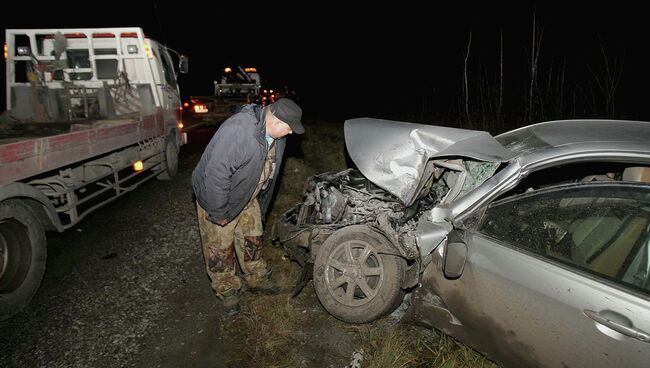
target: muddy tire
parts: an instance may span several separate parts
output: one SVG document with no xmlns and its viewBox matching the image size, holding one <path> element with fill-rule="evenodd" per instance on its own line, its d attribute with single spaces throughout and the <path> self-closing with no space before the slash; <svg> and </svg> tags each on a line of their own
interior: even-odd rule
<svg viewBox="0 0 650 368">
<path fill-rule="evenodd" d="M 0 204 L 0 320 L 7 319 L 22 310 L 31 300 L 39 288 L 45 271 L 47 252 L 45 235 L 43 226 L 29 208 L 19 200 L 6 200 Z"/>
<path fill-rule="evenodd" d="M 401 287 L 405 274 L 405 261 L 400 257 L 383 253 L 392 252 L 392 246 L 386 238 L 366 226 L 350 226 L 333 233 L 320 247 L 314 265 L 313 279 L 317 296 L 324 308 L 336 318 L 349 323 L 366 323 L 377 319 L 393 311 L 400 303 L 405 295 Z"/>
<path fill-rule="evenodd" d="M 179 153 L 179 147 L 177 142 L 176 135 L 175 131 L 172 131 L 167 137 L 165 141 L 165 149 L 163 159 L 163 169 L 157 177 L 158 180 L 168 181 L 175 177 L 178 171 L 178 167 L 179 161 L 178 157 Z"/>
</svg>

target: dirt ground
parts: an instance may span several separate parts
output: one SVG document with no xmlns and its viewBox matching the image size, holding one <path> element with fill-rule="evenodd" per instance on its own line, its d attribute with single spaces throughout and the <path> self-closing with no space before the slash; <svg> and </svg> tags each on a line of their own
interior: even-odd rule
<svg viewBox="0 0 650 368">
<path fill-rule="evenodd" d="M 391 317 L 370 325 L 350 325 L 332 318 L 318 302 L 311 283 L 294 299 L 290 295 L 299 274 L 300 266 L 285 259 L 283 251 L 269 243 L 271 225 L 280 214 L 301 200 L 301 189 L 306 178 L 316 173 L 346 168 L 346 161 L 342 135 L 342 121 L 307 120 L 305 137 L 291 137 L 279 189 L 266 227 L 264 255 L 273 268 L 273 280 L 282 287 L 282 293 L 274 296 L 243 293 L 242 312 L 234 318 L 224 320 L 221 307 L 211 290 L 204 268 L 189 175 L 216 127 L 203 127 L 191 131 L 189 145 L 182 148 L 179 176 L 168 182 L 151 181 L 90 216 L 69 232 L 48 235 L 48 269 L 40 290 L 27 309 L 8 321 L 0 322 L 0 367 L 347 367 L 355 357 L 364 356 L 360 367 L 442 367 L 491 365 L 482 357 L 435 332 L 399 325 Z"/>
</svg>

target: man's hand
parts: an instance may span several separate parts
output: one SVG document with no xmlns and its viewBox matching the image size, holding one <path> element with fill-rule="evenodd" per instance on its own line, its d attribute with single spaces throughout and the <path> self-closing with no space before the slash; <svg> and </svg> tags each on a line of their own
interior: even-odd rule
<svg viewBox="0 0 650 368">
<path fill-rule="evenodd" d="M 217 224 L 223 227 L 224 226 L 228 224 L 228 220 L 226 219 L 224 219 L 219 222 L 217 222 Z"/>
</svg>

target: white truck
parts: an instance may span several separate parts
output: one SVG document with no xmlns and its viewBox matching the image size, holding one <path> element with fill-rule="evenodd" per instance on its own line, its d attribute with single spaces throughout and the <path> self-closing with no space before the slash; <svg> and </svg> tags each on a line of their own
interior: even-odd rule
<svg viewBox="0 0 650 368">
<path fill-rule="evenodd" d="M 6 29 L 5 59 L 6 63 L 6 97 L 7 109 L 0 117 L 0 320 L 8 318 L 23 309 L 36 293 L 46 269 L 46 231 L 63 231 L 72 227 L 90 213 L 153 178 L 169 180 L 177 173 L 179 149 L 187 140 L 180 120 L 181 102 L 173 56 L 177 57 L 179 72 L 187 72 L 188 59 L 146 36 L 140 27 L 87 29 Z"/>
</svg>

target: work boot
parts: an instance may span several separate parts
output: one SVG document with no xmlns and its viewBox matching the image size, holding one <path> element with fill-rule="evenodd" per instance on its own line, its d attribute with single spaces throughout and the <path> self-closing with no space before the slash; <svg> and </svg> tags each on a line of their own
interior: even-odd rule
<svg viewBox="0 0 650 368">
<path fill-rule="evenodd" d="M 270 272 L 263 277 L 245 276 L 246 285 L 248 291 L 255 293 L 260 293 L 268 295 L 275 295 L 281 292 L 281 288 L 271 281 L 269 277 L 270 276 Z"/>
<path fill-rule="evenodd" d="M 222 301 L 223 303 L 224 311 L 224 315 L 227 317 L 232 317 L 238 314 L 240 311 L 239 299 L 237 295 L 228 295 L 230 296 L 225 296 Z"/>
</svg>

